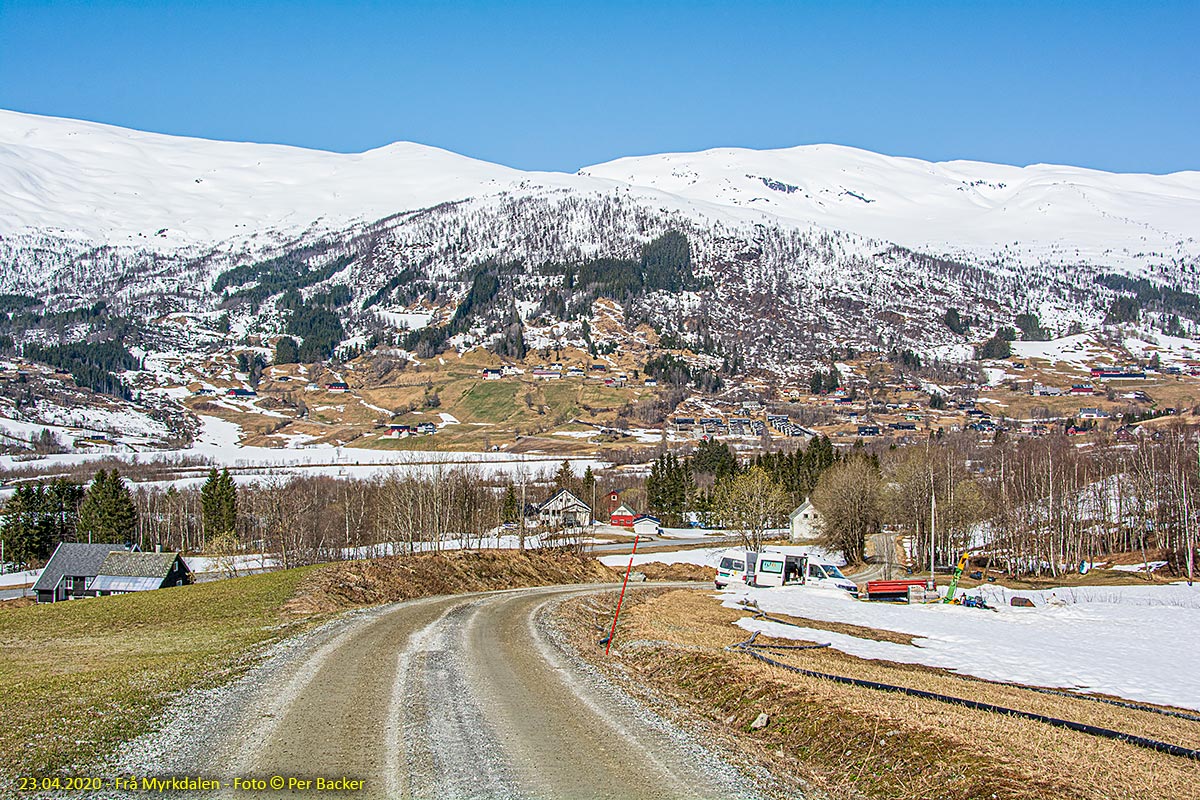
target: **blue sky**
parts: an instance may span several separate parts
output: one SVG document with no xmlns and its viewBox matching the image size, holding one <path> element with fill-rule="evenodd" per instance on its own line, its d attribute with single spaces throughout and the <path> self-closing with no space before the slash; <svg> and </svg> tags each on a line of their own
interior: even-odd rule
<svg viewBox="0 0 1200 800">
<path fill-rule="evenodd" d="M 1200 60 L 1195 55 L 1200 3 L 1121 3 L 851 2 L 454 2 L 29 2 L 0 0 L 0 108 L 88 119 L 159 132 L 356 151 L 407 139 L 526 169 L 572 170 L 619 156 L 729 146 L 764 148 L 830 142 L 934 160 L 965 158 L 1012 163 L 1066 163 L 1118 171 L 1161 172 L 1200 168 Z"/>
</svg>

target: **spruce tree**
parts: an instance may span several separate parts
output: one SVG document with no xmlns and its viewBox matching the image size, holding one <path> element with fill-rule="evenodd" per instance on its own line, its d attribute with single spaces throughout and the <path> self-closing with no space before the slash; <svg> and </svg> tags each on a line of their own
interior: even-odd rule
<svg viewBox="0 0 1200 800">
<path fill-rule="evenodd" d="M 227 467 L 222 470 L 220 477 L 220 502 L 221 522 L 226 533 L 234 533 L 236 529 L 238 503 L 236 486 Z"/>
<path fill-rule="evenodd" d="M 97 472 L 79 507 L 78 533 L 81 538 L 94 543 L 125 543 L 132 542 L 135 534 L 137 514 L 130 492 L 115 468 L 111 473 L 101 470 Z"/>
<path fill-rule="evenodd" d="M 213 538 L 224 535 L 231 535 L 236 532 L 237 510 L 237 494 L 236 487 L 227 467 L 220 472 L 213 468 L 209 471 L 207 479 L 201 490 L 201 505 L 204 531 L 206 538 Z"/>
<path fill-rule="evenodd" d="M 502 516 L 502 522 L 510 524 L 515 524 L 519 522 L 520 516 L 519 502 L 515 490 L 514 486 L 510 484 L 507 488 L 503 499 L 501 512 Z"/>
</svg>

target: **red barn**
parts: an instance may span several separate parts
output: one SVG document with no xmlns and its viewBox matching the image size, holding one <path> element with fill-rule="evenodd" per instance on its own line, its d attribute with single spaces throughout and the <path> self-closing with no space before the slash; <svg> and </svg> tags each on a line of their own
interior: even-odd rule
<svg viewBox="0 0 1200 800">
<path fill-rule="evenodd" d="M 623 503 L 610 514 L 610 524 L 619 527 L 632 527 L 634 520 L 638 515 L 636 512 Z"/>
</svg>

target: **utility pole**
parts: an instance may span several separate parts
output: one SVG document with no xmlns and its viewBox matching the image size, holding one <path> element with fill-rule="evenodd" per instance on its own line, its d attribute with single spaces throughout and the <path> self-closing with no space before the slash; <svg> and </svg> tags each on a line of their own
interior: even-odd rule
<svg viewBox="0 0 1200 800">
<path fill-rule="evenodd" d="M 931 508 L 930 531 L 930 580 L 931 586 L 936 587 L 934 574 L 935 560 L 935 548 L 936 508 L 936 494 L 932 471 L 931 472 Z"/>
<path fill-rule="evenodd" d="M 526 499 L 526 479 L 523 469 L 521 473 L 522 483 L 520 521 L 520 526 L 518 538 L 519 540 L 519 550 L 523 551 L 525 547 L 526 521 L 525 522 Z"/>
<path fill-rule="evenodd" d="M 1188 549 L 1188 586 L 1192 585 L 1195 578 L 1196 550 L 1195 534 L 1190 524 L 1184 522 L 1183 535 L 1183 543 Z M 1196 443 L 1196 472 L 1200 481 L 1200 439 Z M 1183 496 L 1183 511 L 1187 513 L 1188 501 L 1187 494 Z"/>
</svg>

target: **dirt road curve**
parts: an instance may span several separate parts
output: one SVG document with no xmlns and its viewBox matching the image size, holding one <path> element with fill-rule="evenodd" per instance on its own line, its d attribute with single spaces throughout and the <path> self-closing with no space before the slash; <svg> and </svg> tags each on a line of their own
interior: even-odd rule
<svg viewBox="0 0 1200 800">
<path fill-rule="evenodd" d="M 366 781 L 361 792 L 341 796 L 404 798 L 699 798 L 747 796 L 751 788 L 739 775 L 694 741 L 620 695 L 553 640 L 538 619 L 538 610 L 565 597 L 596 587 L 556 587 L 415 601 L 362 617 L 292 658 L 288 667 L 260 677 L 250 695 L 237 703 L 236 719 L 213 720 L 203 748 L 164 757 L 164 773 L 205 775 L 231 782 L 235 776 L 349 777 Z M 215 796 L 280 797 L 290 793 L 234 791 L 229 787 Z M 330 796 L 300 790 L 298 796 Z"/>
<path fill-rule="evenodd" d="M 869 535 L 874 547 L 875 555 L 868 557 L 864 568 L 850 575 L 853 580 L 860 584 L 873 580 L 900 577 L 899 573 L 904 572 L 898 565 L 896 555 L 896 546 L 891 535 L 882 533 Z"/>
</svg>

